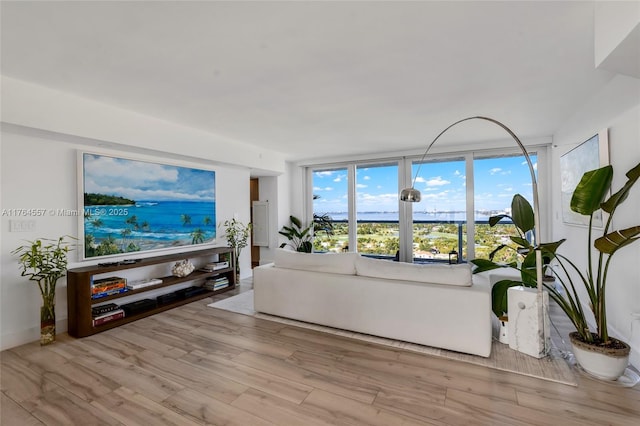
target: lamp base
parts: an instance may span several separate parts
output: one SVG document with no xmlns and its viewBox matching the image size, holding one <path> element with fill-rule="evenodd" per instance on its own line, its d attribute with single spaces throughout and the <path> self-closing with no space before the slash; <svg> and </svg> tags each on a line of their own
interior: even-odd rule
<svg viewBox="0 0 640 426">
<path fill-rule="evenodd" d="M 510 348 L 537 358 L 542 358 L 548 355 L 548 350 L 550 346 L 550 324 L 548 314 L 549 295 L 545 290 L 542 294 L 542 300 L 540 300 L 537 289 L 520 286 L 508 288 L 508 307 L 509 317 L 508 328 L 509 344 Z M 539 318 L 542 312 L 543 318 Z M 543 306 L 541 311 L 540 302 Z"/>
</svg>

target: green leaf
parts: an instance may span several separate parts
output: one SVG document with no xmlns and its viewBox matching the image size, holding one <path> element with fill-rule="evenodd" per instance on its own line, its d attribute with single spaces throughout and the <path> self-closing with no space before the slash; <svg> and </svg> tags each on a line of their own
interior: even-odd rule
<svg viewBox="0 0 640 426">
<path fill-rule="evenodd" d="M 493 227 L 503 219 L 508 219 L 512 220 L 511 216 L 505 214 L 501 214 L 499 215 L 491 216 L 489 219 L 489 223 L 490 227 Z"/>
<path fill-rule="evenodd" d="M 509 287 L 519 286 L 524 283 L 512 280 L 502 280 L 495 283 L 492 288 L 492 309 L 495 314 L 499 317 L 507 313 L 508 309 L 507 291 Z"/>
<path fill-rule="evenodd" d="M 290 216 L 290 220 L 297 228 L 301 228 L 302 226 L 301 221 L 297 218 L 293 216 Z"/>
<path fill-rule="evenodd" d="M 618 191 L 610 197 L 607 201 L 603 203 L 601 207 L 605 212 L 610 213 L 620 204 L 625 201 L 631 188 L 636 182 L 640 177 L 640 163 L 626 173 L 628 179 L 624 186 Z"/>
<path fill-rule="evenodd" d="M 311 242 L 309 241 L 303 241 L 298 249 L 298 253 L 299 252 L 311 253 L 313 247 Z"/>
<path fill-rule="evenodd" d="M 519 194 L 515 194 L 512 201 L 511 207 L 512 216 L 514 224 L 524 233 L 534 229 L 535 223 L 533 210 L 530 204 L 524 197 Z"/>
<path fill-rule="evenodd" d="M 504 244 L 501 244 L 492 251 L 489 255 L 489 260 L 493 260 L 496 254 L 500 251 L 505 248 L 509 248 L 510 247 Z"/>
<path fill-rule="evenodd" d="M 575 189 L 570 204 L 571 210 L 580 214 L 589 216 L 599 209 L 611 185 L 613 174 L 613 167 L 609 165 L 601 168 L 589 171 L 584 174 Z"/>
<path fill-rule="evenodd" d="M 637 235 L 640 235 L 640 226 L 634 226 L 634 227 L 612 232 L 595 240 L 594 245 L 600 252 L 611 255 L 615 253 L 619 249 L 632 243 L 638 239 Z"/>
<path fill-rule="evenodd" d="M 512 236 L 510 237 L 511 241 L 512 241 L 519 246 L 525 248 L 529 248 L 531 247 L 530 243 L 526 239 L 515 236 Z"/>
<path fill-rule="evenodd" d="M 535 250 L 531 250 L 525 257 L 522 263 L 521 270 L 521 277 L 523 284 L 529 287 L 533 287 L 537 286 L 536 256 Z"/>
<path fill-rule="evenodd" d="M 472 259 L 474 260 L 469 261 L 477 267 L 473 271 L 473 273 L 479 273 L 500 268 L 504 267 L 503 266 L 486 259 Z"/>
<path fill-rule="evenodd" d="M 564 243 L 567 239 L 562 239 L 555 242 L 547 243 L 543 243 L 539 246 L 542 251 L 543 256 L 553 255 L 551 256 L 555 257 L 556 252 L 560 245 Z"/>
</svg>

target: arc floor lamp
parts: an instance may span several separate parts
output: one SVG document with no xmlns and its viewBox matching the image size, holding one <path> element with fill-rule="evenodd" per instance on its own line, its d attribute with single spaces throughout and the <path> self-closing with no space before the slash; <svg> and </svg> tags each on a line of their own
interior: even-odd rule
<svg viewBox="0 0 640 426">
<path fill-rule="evenodd" d="M 535 245 L 538 246 L 541 234 L 537 181 L 533 165 L 526 149 L 514 132 L 501 122 L 491 118 L 482 116 L 472 116 L 457 121 L 453 123 L 440 132 L 427 147 L 421 159 L 411 187 L 403 189 L 400 194 L 400 200 L 404 202 L 419 202 L 421 199 L 421 194 L 419 190 L 415 189 L 415 184 L 417 179 L 423 162 L 431 148 L 441 136 L 453 127 L 461 123 L 472 120 L 482 120 L 496 124 L 507 132 L 517 144 L 525 158 L 529 169 L 532 186 L 534 215 L 535 237 Z M 544 317 L 543 288 L 542 257 L 541 250 L 536 249 L 536 272 L 537 294 L 537 330 L 542 332 L 542 350 L 539 355 L 544 356 L 548 352 L 547 343 L 547 329 Z"/>
</svg>

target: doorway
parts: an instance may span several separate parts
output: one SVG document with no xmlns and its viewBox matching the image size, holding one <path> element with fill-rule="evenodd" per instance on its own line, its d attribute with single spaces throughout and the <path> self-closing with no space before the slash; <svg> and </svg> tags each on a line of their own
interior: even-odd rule
<svg viewBox="0 0 640 426">
<path fill-rule="evenodd" d="M 254 218 L 253 217 L 253 201 L 259 201 L 259 178 L 250 178 L 250 217 Z M 251 265 L 252 269 L 260 265 L 260 247 L 253 244 L 253 231 L 251 234 Z"/>
</svg>

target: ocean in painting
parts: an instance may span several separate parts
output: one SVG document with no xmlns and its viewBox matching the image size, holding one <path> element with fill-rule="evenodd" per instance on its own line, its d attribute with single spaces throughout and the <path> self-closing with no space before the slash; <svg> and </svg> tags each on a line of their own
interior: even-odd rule
<svg viewBox="0 0 640 426">
<path fill-rule="evenodd" d="M 199 230 L 203 231 L 201 243 L 209 242 L 215 239 L 216 231 L 215 202 L 193 201 L 136 201 L 135 205 L 107 205 L 85 206 L 85 216 L 84 221 L 85 235 L 91 235 L 96 246 L 111 237 L 122 251 L 126 251 L 126 247 L 132 243 L 136 245 L 142 250 L 151 250 L 192 244 L 194 231 Z"/>
</svg>

